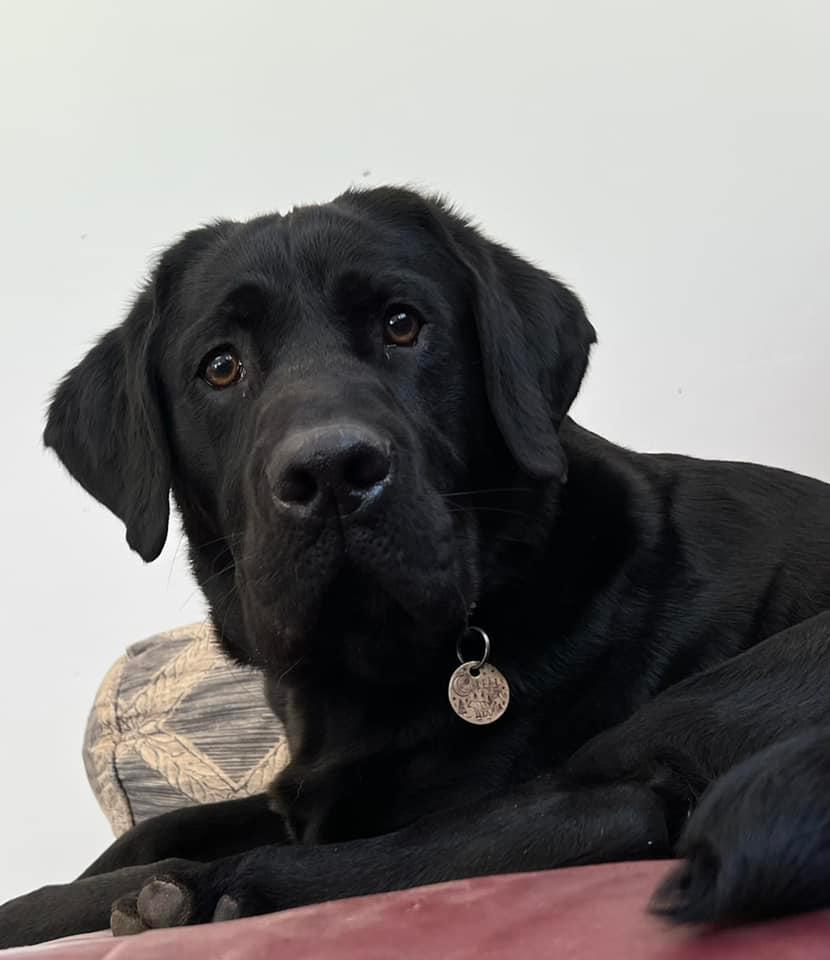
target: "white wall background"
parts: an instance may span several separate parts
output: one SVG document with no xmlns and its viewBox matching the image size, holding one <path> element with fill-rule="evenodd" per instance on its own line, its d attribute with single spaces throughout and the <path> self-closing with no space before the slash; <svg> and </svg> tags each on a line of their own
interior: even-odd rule
<svg viewBox="0 0 830 960">
<path fill-rule="evenodd" d="M 630 446 L 768 461 L 830 480 L 828 225 L 830 221 L 830 6 L 823 0 L 625 0 L 388 3 L 357 0 L 323 2 L 46 0 L 37 3 L 2 3 L 0 185 L 2 495 L 0 499 L 0 596 L 4 620 L 0 665 L 0 899 L 78 873 L 108 841 L 108 830 L 86 784 L 79 755 L 83 727 L 97 682 L 124 645 L 158 629 L 199 618 L 202 610 L 174 534 L 162 558 L 149 568 L 127 551 L 120 524 L 85 496 L 38 446 L 43 410 L 51 387 L 98 333 L 118 321 L 150 258 L 178 233 L 216 215 L 238 217 L 332 196 L 351 183 L 412 182 L 446 191 L 496 235 L 567 279 L 582 294 L 602 339 L 576 413 L 586 425 Z"/>
</svg>

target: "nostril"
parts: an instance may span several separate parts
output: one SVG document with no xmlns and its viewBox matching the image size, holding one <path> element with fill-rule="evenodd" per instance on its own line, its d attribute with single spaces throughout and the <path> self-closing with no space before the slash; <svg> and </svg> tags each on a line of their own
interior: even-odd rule
<svg viewBox="0 0 830 960">
<path fill-rule="evenodd" d="M 311 472 L 300 467 L 289 467 L 283 473 L 277 485 L 277 494 L 280 500 L 287 504 L 298 505 L 307 505 L 314 499 L 318 492 L 318 484 Z"/>
<path fill-rule="evenodd" d="M 351 451 L 343 466 L 343 477 L 347 485 L 356 490 L 367 490 L 387 479 L 391 465 L 389 453 L 380 447 L 363 445 Z"/>
</svg>

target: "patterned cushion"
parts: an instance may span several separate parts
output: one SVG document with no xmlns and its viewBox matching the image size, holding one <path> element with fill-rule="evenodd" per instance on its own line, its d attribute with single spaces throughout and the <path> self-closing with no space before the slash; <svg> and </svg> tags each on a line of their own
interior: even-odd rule
<svg viewBox="0 0 830 960">
<path fill-rule="evenodd" d="M 160 634 L 129 647 L 109 671 L 100 688 L 88 722 L 84 746 L 84 760 L 90 784 L 117 836 L 142 819 L 182 806 L 242 797 L 262 791 L 289 760 L 283 729 L 266 705 L 259 673 L 227 662 L 216 643 L 210 624 L 203 623 Z"/>
</svg>

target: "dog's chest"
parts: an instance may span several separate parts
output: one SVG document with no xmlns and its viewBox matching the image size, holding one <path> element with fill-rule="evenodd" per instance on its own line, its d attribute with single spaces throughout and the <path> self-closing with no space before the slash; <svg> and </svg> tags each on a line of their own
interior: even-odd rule
<svg viewBox="0 0 830 960">
<path fill-rule="evenodd" d="M 270 789 L 271 805 L 283 817 L 294 839 L 303 843 L 336 842 L 388 832 L 436 811 L 470 803 L 503 789 L 515 781 L 519 770 L 531 776 L 539 765 L 527 720 L 507 714 L 489 727 L 472 726 L 454 715 L 446 698 L 427 705 L 428 709 L 414 710 L 406 723 L 405 711 L 390 711 L 385 724 L 384 714 L 363 704 L 327 703 L 324 714 L 311 719 L 305 710 L 298 714 L 296 700 L 285 716 L 293 762 L 282 771 Z"/>
</svg>

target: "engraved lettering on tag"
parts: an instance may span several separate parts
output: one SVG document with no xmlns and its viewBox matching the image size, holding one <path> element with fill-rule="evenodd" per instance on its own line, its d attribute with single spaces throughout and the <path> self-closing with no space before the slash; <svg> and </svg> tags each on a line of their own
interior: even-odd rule
<svg viewBox="0 0 830 960">
<path fill-rule="evenodd" d="M 498 669 L 487 663 L 479 665 L 478 661 L 468 661 L 459 666 L 451 675 L 448 692 L 450 704 L 458 716 L 470 723 L 480 725 L 489 724 L 500 718 L 508 707 L 510 694 L 508 682 Z"/>
</svg>

